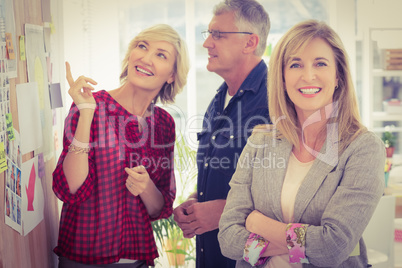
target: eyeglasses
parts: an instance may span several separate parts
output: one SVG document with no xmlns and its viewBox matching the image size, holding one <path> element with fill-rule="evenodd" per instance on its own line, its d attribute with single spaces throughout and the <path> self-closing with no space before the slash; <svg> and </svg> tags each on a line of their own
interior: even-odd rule
<svg viewBox="0 0 402 268">
<path fill-rule="evenodd" d="M 205 40 L 207 39 L 210 34 L 214 40 L 217 40 L 221 38 L 221 34 L 246 34 L 250 35 L 254 33 L 248 32 L 221 32 L 217 30 L 206 30 L 201 32 Z"/>
</svg>

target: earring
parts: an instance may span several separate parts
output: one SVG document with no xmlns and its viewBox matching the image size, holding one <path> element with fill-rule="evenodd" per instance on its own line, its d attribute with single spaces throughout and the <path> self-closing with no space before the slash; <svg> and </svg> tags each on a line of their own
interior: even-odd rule
<svg viewBox="0 0 402 268">
<path fill-rule="evenodd" d="M 338 85 L 336 85 L 335 88 L 335 90 L 338 89 Z"/>
</svg>

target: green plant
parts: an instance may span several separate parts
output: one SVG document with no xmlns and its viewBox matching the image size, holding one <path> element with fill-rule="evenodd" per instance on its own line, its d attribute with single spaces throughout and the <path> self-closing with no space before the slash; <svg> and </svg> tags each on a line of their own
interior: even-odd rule
<svg viewBox="0 0 402 268">
<path fill-rule="evenodd" d="M 167 256 L 170 264 L 173 266 L 177 267 L 181 265 L 186 261 L 190 260 L 194 260 L 193 251 L 194 253 L 194 246 L 193 239 L 188 239 L 183 237 L 183 233 L 177 224 L 174 220 L 173 215 L 168 218 L 156 221 L 152 224 L 154 233 L 156 238 L 160 243 L 162 247 L 159 251 L 161 255 L 168 254 Z"/>
<path fill-rule="evenodd" d="M 166 219 L 162 219 L 152 222 L 153 231 L 156 239 L 162 247 L 158 249 L 161 256 L 167 253 L 169 261 L 173 266 L 177 267 L 181 264 L 180 260 L 184 261 L 195 260 L 194 255 L 194 239 L 188 239 L 183 237 L 182 231 L 174 220 L 173 215 Z M 175 205 L 180 204 L 186 200 L 187 196 L 195 191 L 196 187 L 197 168 L 196 163 L 196 151 L 187 145 L 183 137 L 181 135 L 176 139 L 175 148 L 175 154 L 174 159 L 176 183 L 179 187 L 176 190 L 176 196 Z"/>
<path fill-rule="evenodd" d="M 382 139 L 384 143 L 386 148 L 390 148 L 395 146 L 396 138 L 392 132 L 390 131 L 385 131 L 384 133 L 383 131 Z"/>
</svg>

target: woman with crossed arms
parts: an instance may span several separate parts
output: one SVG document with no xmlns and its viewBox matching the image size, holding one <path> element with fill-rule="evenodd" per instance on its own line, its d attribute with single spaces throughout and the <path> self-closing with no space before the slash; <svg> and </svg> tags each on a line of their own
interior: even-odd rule
<svg viewBox="0 0 402 268">
<path fill-rule="evenodd" d="M 275 47 L 270 59 L 268 81 L 269 112 L 274 125 L 257 127 L 245 146 L 230 184 L 231 188 L 224 211 L 220 220 L 219 241 L 223 255 L 238 261 L 236 267 L 315 267 L 368 267 L 367 252 L 362 235 L 383 193 L 384 179 L 385 150 L 381 139 L 361 125 L 356 97 L 351 78 L 346 52 L 338 35 L 324 23 L 310 20 L 295 25 L 284 35 Z"/>
</svg>

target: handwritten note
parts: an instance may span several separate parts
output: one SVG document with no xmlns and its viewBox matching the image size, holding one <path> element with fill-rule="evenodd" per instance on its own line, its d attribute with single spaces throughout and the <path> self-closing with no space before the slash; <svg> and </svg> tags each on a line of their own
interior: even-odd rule
<svg viewBox="0 0 402 268">
<path fill-rule="evenodd" d="M 25 44 L 25 36 L 20 36 L 19 40 L 20 54 L 20 60 L 22 61 L 26 61 Z"/>
<path fill-rule="evenodd" d="M 12 60 L 15 59 L 15 54 L 12 38 L 12 34 L 10 33 L 6 33 L 6 44 L 8 59 Z"/>
</svg>

